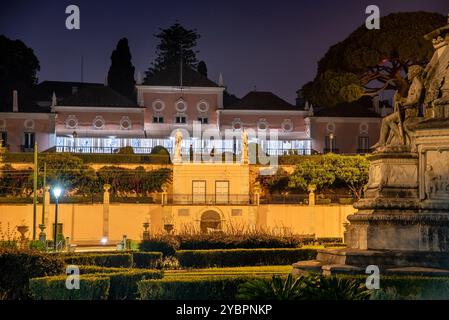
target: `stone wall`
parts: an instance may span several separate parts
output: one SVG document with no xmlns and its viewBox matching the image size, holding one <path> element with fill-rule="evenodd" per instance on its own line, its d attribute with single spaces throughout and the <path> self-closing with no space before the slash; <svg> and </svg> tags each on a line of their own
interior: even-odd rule
<svg viewBox="0 0 449 320">
<path fill-rule="evenodd" d="M 346 217 L 356 211 L 351 205 L 318 205 L 314 206 L 292 205 L 228 206 L 162 206 L 158 204 L 110 204 L 108 216 L 108 237 L 111 242 L 118 242 L 125 234 L 131 239 L 140 239 L 143 231 L 142 225 L 146 220 L 151 223 L 151 232 L 155 233 L 163 231 L 164 216 L 171 213 L 173 225 L 177 231 L 194 228 L 198 230 L 202 213 L 209 211 L 217 211 L 223 220 L 223 228 L 229 227 L 238 228 L 254 226 L 271 231 L 290 231 L 296 234 L 314 234 L 318 237 L 343 237 L 343 225 L 346 221 Z M 99 243 L 103 235 L 103 204 L 59 204 L 58 222 L 63 224 L 63 233 L 75 243 Z M 29 204 L 10 204 L 8 205 L 0 205 L 0 220 L 2 232 L 6 231 L 8 223 L 11 230 L 23 223 L 32 227 L 33 206 Z M 49 214 L 46 232 L 48 238 L 52 238 L 52 227 L 54 219 L 54 204 L 49 207 Z M 37 209 L 38 225 L 41 220 L 41 205 Z M 188 209 L 188 216 L 185 211 L 180 215 L 178 209 Z"/>
</svg>

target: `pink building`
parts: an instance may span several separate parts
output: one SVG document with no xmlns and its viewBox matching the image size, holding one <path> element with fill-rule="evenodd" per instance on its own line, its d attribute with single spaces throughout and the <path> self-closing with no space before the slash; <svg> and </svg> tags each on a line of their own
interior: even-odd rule
<svg viewBox="0 0 449 320">
<path fill-rule="evenodd" d="M 183 133 L 183 152 L 209 152 L 213 149 L 217 152 L 228 152 L 237 154 L 241 152 L 241 133 L 243 128 L 247 131 L 250 143 L 258 143 L 269 155 L 296 154 L 311 154 L 314 150 L 320 153 L 330 152 L 341 153 L 369 153 L 369 147 L 377 141 L 380 123 L 379 110 L 373 111 L 367 106 L 352 104 L 314 111 L 310 108 L 294 106 L 270 92 L 251 91 L 241 99 L 229 99 L 224 86 L 215 82 L 185 66 L 181 73 L 179 67 L 172 67 L 154 75 L 144 83 L 136 85 L 136 102 L 132 101 L 106 86 L 94 83 L 45 81 L 37 86 L 36 104 L 21 106 L 17 99 L 12 99 L 11 112 L 0 113 L 0 136 L 11 151 L 32 151 L 35 140 L 40 151 L 56 147 L 56 152 L 95 153 L 114 153 L 127 146 L 131 146 L 136 153 L 150 153 L 155 146 L 163 146 L 171 151 L 174 144 L 174 135 L 178 129 Z"/>
<path fill-rule="evenodd" d="M 0 138 L 2 145 L 6 147 L 11 152 L 33 152 L 35 143 L 38 143 L 38 150 L 41 151 L 51 148 L 55 145 L 55 114 L 50 112 L 49 108 L 41 108 L 34 104 L 24 103 L 20 104 L 20 94 L 15 90 L 11 97 L 11 105 L 6 107 L 11 111 L 0 113 Z"/>
<path fill-rule="evenodd" d="M 370 153 L 370 147 L 378 141 L 382 117 L 376 112 L 358 104 L 350 104 L 327 108 L 316 112 L 311 111 L 311 116 L 309 116 L 312 140 L 312 149 L 319 153 L 328 153 L 328 152 L 349 154 L 358 153 Z"/>
</svg>

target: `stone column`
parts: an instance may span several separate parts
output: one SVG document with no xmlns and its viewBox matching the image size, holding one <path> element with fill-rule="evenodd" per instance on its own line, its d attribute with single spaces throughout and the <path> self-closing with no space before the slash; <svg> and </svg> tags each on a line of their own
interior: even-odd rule
<svg viewBox="0 0 449 320">
<path fill-rule="evenodd" d="M 314 206 L 315 204 L 315 194 L 316 186 L 314 185 L 310 185 L 308 186 L 309 196 L 309 206 Z"/>
<path fill-rule="evenodd" d="M 44 219 L 44 223 L 47 228 L 49 227 L 49 223 L 50 205 L 50 186 L 46 185 L 48 186 L 45 186 L 45 200 Z"/>
<path fill-rule="evenodd" d="M 109 239 L 109 213 L 110 195 L 109 191 L 112 185 L 106 184 L 103 187 L 104 191 L 103 196 L 103 234 L 102 232 L 103 238 Z"/>
</svg>

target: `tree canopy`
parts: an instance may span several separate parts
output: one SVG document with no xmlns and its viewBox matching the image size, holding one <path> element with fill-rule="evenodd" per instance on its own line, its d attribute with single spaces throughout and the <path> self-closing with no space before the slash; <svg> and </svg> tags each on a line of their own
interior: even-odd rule
<svg viewBox="0 0 449 320">
<path fill-rule="evenodd" d="M 157 57 L 149 69 L 146 73 L 147 78 L 160 71 L 165 69 L 169 66 L 174 65 L 179 65 L 182 55 L 182 60 L 183 64 L 196 70 L 198 63 L 197 55 L 199 51 L 195 49 L 197 42 L 200 37 L 196 29 L 189 30 L 177 22 L 176 23 L 165 29 L 160 28 L 160 33 L 154 36 L 159 40 L 159 44 L 157 45 L 156 52 Z"/>
<path fill-rule="evenodd" d="M 129 47 L 127 38 L 123 38 L 118 41 L 116 49 L 112 52 L 111 59 L 111 65 L 109 69 L 108 76 L 108 86 L 125 96 L 131 99 L 134 99 L 134 88 L 135 82 L 134 75 L 135 69 L 132 63 L 131 58 L 132 58 Z"/>
<path fill-rule="evenodd" d="M 379 30 L 368 30 L 365 25 L 360 26 L 343 41 L 332 46 L 319 62 L 317 75 L 313 82 L 308 83 L 302 87 L 305 98 L 316 105 L 326 107 L 335 105 L 339 103 L 354 101 L 365 95 L 373 96 L 384 90 L 399 90 L 400 94 L 405 96 L 408 89 L 408 84 L 405 78 L 409 66 L 415 64 L 426 65 L 433 54 L 432 44 L 422 37 L 427 33 L 446 24 L 448 19 L 441 14 L 424 12 L 394 13 L 381 18 Z"/>
<path fill-rule="evenodd" d="M 12 40 L 0 34 L 0 110 L 6 111 L 6 106 L 12 105 L 12 90 L 19 90 L 20 100 L 22 104 L 31 97 L 31 92 L 37 81 L 37 73 L 40 69 L 40 64 L 32 49 L 28 47 L 20 40 Z"/>
</svg>

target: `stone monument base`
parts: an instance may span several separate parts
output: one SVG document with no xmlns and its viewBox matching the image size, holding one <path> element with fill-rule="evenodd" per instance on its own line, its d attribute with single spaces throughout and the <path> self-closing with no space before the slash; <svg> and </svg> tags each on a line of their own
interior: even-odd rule
<svg viewBox="0 0 449 320">
<path fill-rule="evenodd" d="M 293 274 L 300 274 L 305 272 L 320 273 L 327 275 L 343 274 L 366 275 L 366 268 L 370 265 L 374 265 L 379 267 L 381 274 L 390 275 L 431 276 L 449 276 L 449 255 L 444 252 L 399 251 L 375 250 L 341 249 L 335 250 L 319 250 L 316 260 L 308 261 L 301 261 L 293 264 Z"/>
</svg>

